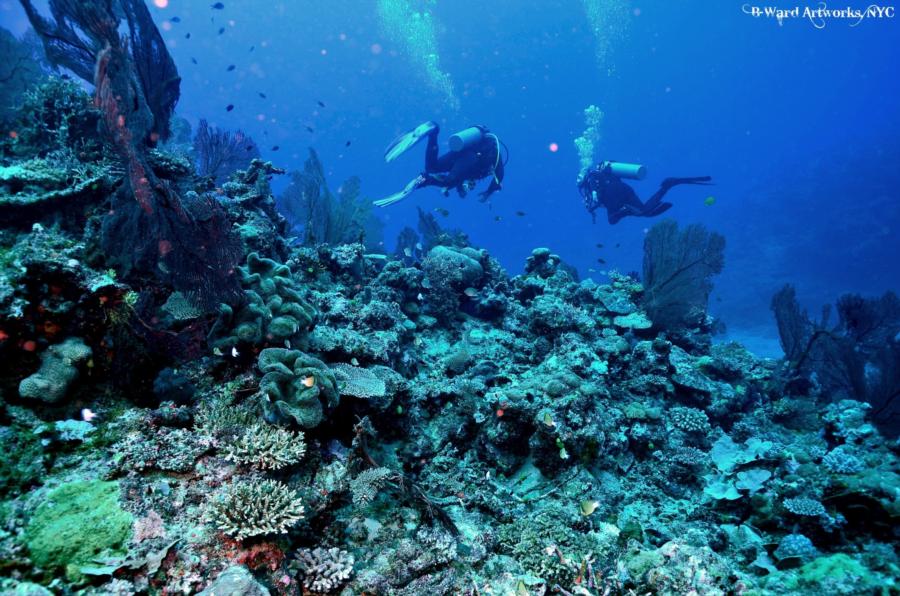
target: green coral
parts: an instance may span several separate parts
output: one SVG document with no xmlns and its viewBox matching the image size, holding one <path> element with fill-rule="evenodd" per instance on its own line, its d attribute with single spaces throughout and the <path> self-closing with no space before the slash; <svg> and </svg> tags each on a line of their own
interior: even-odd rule
<svg viewBox="0 0 900 596">
<path fill-rule="evenodd" d="M 32 516 L 23 536 L 35 566 L 48 570 L 65 570 L 70 579 L 81 579 L 81 567 L 89 565 L 98 557 L 107 553 L 122 553 L 131 534 L 132 516 L 120 508 L 118 501 L 119 488 L 117 482 L 91 481 L 80 481 L 65 484 L 49 492 Z"/>
<path fill-rule="evenodd" d="M 258 361 L 258 367 L 264 375 L 260 383 L 260 389 L 263 395 L 262 404 L 266 421 L 273 423 L 295 423 L 305 429 L 314 428 L 323 420 L 325 407 L 335 408 L 339 401 L 336 377 L 323 362 L 300 351 L 280 348 L 268 348 L 261 352 Z"/>
<path fill-rule="evenodd" d="M 235 310 L 227 304 L 220 305 L 220 315 L 210 332 L 210 342 L 213 347 L 225 351 L 244 343 L 260 346 L 270 343 L 280 343 L 293 340 L 312 327 L 316 313 L 315 309 L 302 298 L 298 283 L 292 278 L 290 267 L 252 252 L 247 258 L 246 264 L 238 269 L 247 302 Z"/>
<path fill-rule="evenodd" d="M 786 589 L 793 593 L 814 589 L 820 593 L 838 595 L 865 594 L 881 592 L 888 593 L 888 586 L 887 579 L 875 574 L 857 560 L 843 553 L 838 553 L 820 557 L 804 565 L 783 582 Z"/>
<path fill-rule="evenodd" d="M 79 373 L 79 366 L 84 363 L 90 358 L 92 353 L 91 348 L 86 345 L 78 338 L 68 338 L 65 342 L 49 347 L 42 356 L 42 363 L 40 368 L 37 372 L 22 380 L 19 386 L 19 394 L 24 399 L 39 400 L 50 403 L 57 403 L 63 399 L 72 383 L 77 380 Z"/>
</svg>

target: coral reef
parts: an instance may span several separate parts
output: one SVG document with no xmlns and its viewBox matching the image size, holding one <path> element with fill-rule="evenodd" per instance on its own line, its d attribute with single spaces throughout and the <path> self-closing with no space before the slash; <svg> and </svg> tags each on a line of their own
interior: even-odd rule
<svg viewBox="0 0 900 596">
<path fill-rule="evenodd" d="M 60 402 L 65 396 L 70 386 L 79 376 L 79 367 L 86 363 L 92 354 L 91 348 L 87 346 L 78 338 L 69 338 L 61 343 L 50 347 L 41 355 L 41 368 L 32 375 L 22 380 L 19 386 L 19 395 L 25 399 L 41 400 L 50 403 Z"/>
<path fill-rule="evenodd" d="M 310 149 L 310 154 L 304 165 L 304 171 L 291 173 L 291 183 L 278 200 L 278 206 L 286 215 L 294 231 L 308 247 L 323 244 L 337 245 L 358 242 L 373 250 L 379 250 L 382 244 L 381 223 L 372 213 L 372 202 L 360 196 L 360 179 L 354 176 L 341 185 L 336 194 L 329 189 L 322 164 L 315 150 Z"/>
<path fill-rule="evenodd" d="M 228 535 L 240 540 L 249 537 L 273 533 L 283 533 L 303 517 L 304 508 L 299 498 L 284 484 L 271 480 L 260 481 L 239 481 L 228 485 L 219 493 L 211 498 L 208 504 L 208 519 L 214 526 Z"/>
<path fill-rule="evenodd" d="M 260 352 L 258 366 L 263 375 L 259 385 L 262 395 L 262 405 L 266 420 L 272 423 L 294 423 L 304 429 L 313 428 L 322 422 L 326 408 L 332 408 L 338 405 L 339 393 L 334 375 L 323 362 L 300 351 L 281 348 L 268 348 Z"/>
<path fill-rule="evenodd" d="M 201 176 L 208 176 L 217 184 L 222 184 L 233 173 L 239 170 L 246 170 L 252 161 L 260 156 L 258 147 L 251 137 L 238 130 L 233 133 L 210 125 L 205 119 L 201 119 L 192 143 L 197 162 L 197 173 Z"/>
</svg>

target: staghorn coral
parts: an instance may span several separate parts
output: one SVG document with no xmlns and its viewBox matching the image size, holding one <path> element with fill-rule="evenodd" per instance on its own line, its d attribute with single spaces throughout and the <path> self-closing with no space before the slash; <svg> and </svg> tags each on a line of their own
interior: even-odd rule
<svg viewBox="0 0 900 596">
<path fill-rule="evenodd" d="M 324 419 L 324 409 L 338 406 L 339 398 L 335 376 L 323 362 L 300 351 L 281 348 L 266 348 L 259 354 L 258 367 L 264 375 L 260 382 L 260 390 L 263 395 L 262 403 L 265 419 L 271 423 L 293 423 L 305 429 L 314 428 Z"/>
<path fill-rule="evenodd" d="M 304 517 L 304 507 L 294 491 L 284 484 L 274 480 L 248 480 L 231 482 L 207 502 L 207 520 L 224 533 L 238 540 L 261 535 L 286 533 L 291 526 Z"/>
<path fill-rule="evenodd" d="M 336 547 L 328 548 L 317 547 L 313 549 L 299 549 L 295 560 L 291 565 L 302 579 L 303 586 L 308 590 L 314 593 L 326 594 L 336 592 L 350 577 L 353 571 L 354 559 L 352 555 Z"/>
<path fill-rule="evenodd" d="M 223 447 L 226 460 L 263 470 L 277 470 L 298 463 L 306 453 L 306 446 L 303 433 L 294 432 L 257 422 L 245 430 L 239 438 Z"/>
<path fill-rule="evenodd" d="M 21 381 L 19 385 L 19 395 L 25 399 L 38 400 L 50 403 L 58 403 L 64 398 L 70 387 L 78 378 L 80 373 L 79 367 L 88 361 L 92 354 L 91 348 L 84 344 L 80 338 L 68 338 L 64 342 L 50 347 L 41 356 L 42 363 L 40 369 L 35 373 Z"/>
</svg>

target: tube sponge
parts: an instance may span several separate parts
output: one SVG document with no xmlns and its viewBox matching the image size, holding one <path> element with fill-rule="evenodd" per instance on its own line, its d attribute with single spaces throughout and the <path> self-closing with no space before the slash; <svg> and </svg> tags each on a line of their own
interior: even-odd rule
<svg viewBox="0 0 900 596">
<path fill-rule="evenodd" d="M 440 92 L 452 109 L 459 109 L 459 101 L 454 92 L 452 80 L 449 74 L 443 71 L 440 66 L 434 21 L 432 15 L 427 11 L 415 12 L 411 0 L 378 0 L 377 7 L 379 18 L 383 32 L 394 43 L 400 46 L 432 88 Z"/>
<path fill-rule="evenodd" d="M 579 163 L 580 167 L 578 177 L 578 181 L 580 182 L 589 169 L 594 165 L 595 153 L 601 134 L 600 129 L 604 116 L 603 112 L 595 105 L 589 105 L 584 111 L 586 127 L 582 135 L 575 139 L 574 144 L 579 156 Z"/>
</svg>

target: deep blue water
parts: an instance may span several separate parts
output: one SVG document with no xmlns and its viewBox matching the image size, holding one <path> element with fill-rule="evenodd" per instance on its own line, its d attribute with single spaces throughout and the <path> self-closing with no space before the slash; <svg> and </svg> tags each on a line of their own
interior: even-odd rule
<svg viewBox="0 0 900 596">
<path fill-rule="evenodd" d="M 389 250 L 400 227 L 416 224 L 416 207 L 449 209 L 444 225 L 461 228 L 515 274 L 533 247 L 549 246 L 582 273 L 601 280 L 606 269 L 640 270 L 643 236 L 652 219 L 629 219 L 610 227 L 601 212 L 593 225 L 573 185 L 579 164 L 572 140 L 584 130 L 583 108 L 595 103 L 605 113 L 599 157 L 644 163 L 650 176 L 634 186 L 645 199 L 665 176 L 713 175 L 716 187 L 678 187 L 669 195 L 676 206 L 666 214 L 683 224 L 701 222 L 728 238 L 727 261 L 710 306 L 735 336 L 763 354 L 778 351 L 768 298 L 785 282 L 796 283 L 801 300 L 814 310 L 846 291 L 873 294 L 900 287 L 900 140 L 897 66 L 900 62 L 900 18 L 830 21 L 820 30 L 807 20 L 777 21 L 745 15 L 739 1 L 595 2 L 621 16 L 622 25 L 604 37 L 610 49 L 601 63 L 595 56 L 596 41 L 581 1 L 458 0 L 406 1 L 432 14 L 441 69 L 450 75 L 460 109 L 452 109 L 444 95 L 426 84 L 410 52 L 383 33 L 375 0 L 295 1 L 226 0 L 224 10 L 211 10 L 209 2 L 170 0 L 166 8 L 152 8 L 184 80 L 178 113 L 195 123 L 202 117 L 223 128 L 240 128 L 257 139 L 265 157 L 288 169 L 301 168 L 309 145 L 317 149 L 335 186 L 354 173 L 362 178 L 364 193 L 376 199 L 400 188 L 422 168 L 422 147 L 387 166 L 381 156 L 395 134 L 431 118 L 441 123 L 443 142 L 454 129 L 484 122 L 508 145 L 511 155 L 503 191 L 488 205 L 427 189 L 382 212 Z M 1 23 L 19 34 L 27 26 L 17 2 L 1 0 Z M 849 7 L 864 8 L 871 3 L 851 1 Z"/>
</svg>

